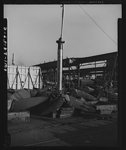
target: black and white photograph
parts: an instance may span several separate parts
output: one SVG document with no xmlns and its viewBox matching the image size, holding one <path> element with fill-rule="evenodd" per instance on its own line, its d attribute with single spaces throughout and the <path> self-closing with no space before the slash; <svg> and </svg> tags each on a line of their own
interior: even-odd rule
<svg viewBox="0 0 126 150">
<path fill-rule="evenodd" d="M 76 146 L 87 147 L 111 147 L 118 146 L 118 83 L 118 61 L 120 20 L 122 17 L 122 4 L 34 4 L 3 4 L 4 12 L 4 28 L 4 50 L 7 51 L 7 61 L 6 65 L 7 77 L 7 129 L 10 136 L 10 147 L 21 146 L 26 147 L 33 146 L 46 147 L 59 146 L 72 147 Z"/>
</svg>

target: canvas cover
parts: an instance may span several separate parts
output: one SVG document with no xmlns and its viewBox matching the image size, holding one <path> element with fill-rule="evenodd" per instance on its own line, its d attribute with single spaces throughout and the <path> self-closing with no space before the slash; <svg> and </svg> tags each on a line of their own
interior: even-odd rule
<svg viewBox="0 0 126 150">
<path fill-rule="evenodd" d="M 30 92 L 30 91 L 23 89 L 19 89 L 21 90 L 17 90 L 13 95 L 11 95 L 10 99 L 14 100 L 18 100 L 16 101 L 26 98 L 30 98 L 31 97 Z"/>
</svg>

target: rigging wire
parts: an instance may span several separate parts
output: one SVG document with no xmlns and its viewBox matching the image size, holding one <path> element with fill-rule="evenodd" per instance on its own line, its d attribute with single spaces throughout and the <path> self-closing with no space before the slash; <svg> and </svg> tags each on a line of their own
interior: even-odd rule
<svg viewBox="0 0 126 150">
<path fill-rule="evenodd" d="M 79 5 L 79 6 L 86 15 L 90 18 L 101 31 L 112 41 L 113 41 L 113 44 L 114 42 L 117 46 L 117 42 L 110 37 L 110 35 L 107 35 L 109 34 L 105 32 L 97 23 L 87 12 L 86 10 Z"/>
</svg>

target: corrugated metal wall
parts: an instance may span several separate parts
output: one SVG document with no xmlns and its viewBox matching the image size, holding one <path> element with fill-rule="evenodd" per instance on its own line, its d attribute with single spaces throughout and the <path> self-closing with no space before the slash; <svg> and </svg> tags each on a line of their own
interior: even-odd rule
<svg viewBox="0 0 126 150">
<path fill-rule="evenodd" d="M 8 66 L 8 88 L 17 89 L 25 88 L 29 89 L 33 89 L 33 87 L 38 88 L 42 88 L 42 80 L 41 71 L 40 67 L 32 67 L 20 66 L 10 65 L 12 66 Z"/>
</svg>

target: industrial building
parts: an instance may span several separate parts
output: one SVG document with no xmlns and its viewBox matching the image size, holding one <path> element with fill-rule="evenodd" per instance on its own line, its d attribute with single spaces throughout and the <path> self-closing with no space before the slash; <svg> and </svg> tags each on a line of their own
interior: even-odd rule
<svg viewBox="0 0 126 150">
<path fill-rule="evenodd" d="M 63 59 L 63 80 L 69 79 L 73 80 L 76 79 L 78 80 L 78 84 L 80 84 L 80 79 L 96 79 L 101 78 L 99 79 L 104 79 L 104 81 L 109 80 L 117 81 L 118 75 L 117 77 L 118 61 L 118 52 L 111 52 L 113 53 L 109 53 L 98 55 L 88 57 L 74 58 L 69 58 Z M 52 61 L 47 63 L 39 64 L 38 64 L 34 66 L 38 66 L 41 68 L 41 72 L 43 77 L 43 82 L 45 81 L 56 82 L 57 80 L 57 61 Z"/>
<path fill-rule="evenodd" d="M 117 81 L 118 74 L 117 67 L 118 53 L 116 52 L 111 52 L 113 53 L 109 53 L 100 55 L 90 56 L 91 57 L 76 58 L 69 58 L 63 59 L 63 81 L 68 80 L 76 80 L 77 84 L 81 84 L 80 80 L 83 79 L 104 79 L 104 83 L 107 79 L 108 81 L 110 80 Z M 7 71 L 8 69 L 8 85 L 8 89 L 21 89 L 25 88 L 30 89 L 37 88 L 41 89 L 43 86 L 45 82 L 56 83 L 57 79 L 57 61 L 51 61 L 53 62 L 42 63 L 44 64 L 39 64 L 29 67 L 23 66 L 9 65 Z"/>
</svg>

